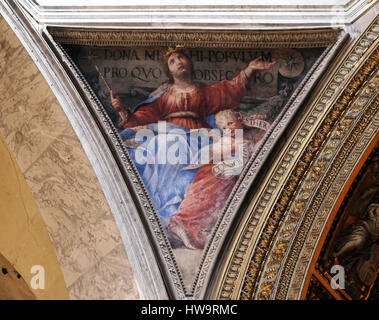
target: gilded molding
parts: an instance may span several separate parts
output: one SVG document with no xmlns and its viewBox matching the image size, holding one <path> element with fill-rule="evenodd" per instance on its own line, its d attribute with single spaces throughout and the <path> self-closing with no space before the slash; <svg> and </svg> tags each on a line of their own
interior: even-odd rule
<svg viewBox="0 0 379 320">
<path fill-rule="evenodd" d="M 272 261 L 267 263 L 261 282 L 267 284 L 273 284 L 276 279 L 278 282 L 275 299 L 285 299 L 286 295 L 295 265 L 298 261 L 299 252 L 302 250 L 306 237 L 309 236 L 309 230 L 317 215 L 317 226 L 310 236 L 314 239 L 319 237 L 325 221 L 319 219 L 326 211 L 320 211 L 320 205 L 331 186 L 335 187 L 335 178 L 344 162 L 349 160 L 351 151 L 378 110 L 379 102 L 377 86 L 379 78 L 376 75 L 361 91 L 352 105 L 334 128 L 334 132 L 329 137 L 322 150 L 308 171 L 308 173 L 297 193 L 294 203 L 301 203 L 304 208 L 303 215 L 298 215 L 294 210 L 293 205 L 287 212 L 285 220 L 278 235 L 272 254 L 275 255 L 275 251 L 279 246 L 288 252 L 283 269 L 280 273 L 278 269 L 274 267 Z M 272 293 L 263 290 L 257 293 L 257 299 L 272 298 Z M 288 241 L 289 237 L 285 234 L 290 227 L 296 227 L 297 232 L 292 234 L 291 241 Z M 271 260 L 283 261 L 284 255 L 277 257 L 271 257 Z M 328 164 L 335 156 L 335 159 L 328 170 Z M 315 184 L 319 187 L 314 190 Z M 358 125 L 355 123 L 359 119 Z M 347 136 L 347 141 L 343 142 Z M 304 262 L 304 256 L 301 261 Z M 335 155 L 339 150 L 339 154 Z"/>
<path fill-rule="evenodd" d="M 355 166 L 368 146 L 375 137 L 378 131 L 379 125 L 379 115 L 377 112 L 375 117 L 367 127 L 364 132 L 359 135 L 359 141 L 355 144 L 342 168 L 339 170 L 338 175 L 333 182 L 319 207 L 318 211 L 303 242 L 302 249 L 297 253 L 291 250 L 291 256 L 298 253 L 298 261 L 291 274 L 291 278 L 279 282 L 277 292 L 282 291 L 286 298 L 291 300 L 300 299 L 308 270 L 315 250 L 323 230 L 322 230 L 332 210 L 341 190 L 343 189 Z"/>
<path fill-rule="evenodd" d="M 337 29 L 296 30 L 274 31 L 249 31 L 243 30 L 236 32 L 237 31 L 208 30 L 204 31 L 194 30 L 183 30 L 179 31 L 171 30 L 108 30 L 106 29 L 94 31 L 81 28 L 71 28 L 49 27 L 48 30 L 54 39 L 59 43 L 63 44 L 130 47 L 139 46 L 168 46 L 185 45 L 186 47 L 201 48 L 232 48 L 236 49 L 253 48 L 294 48 L 317 47 L 326 47 L 337 41 L 341 31 Z"/>
<path fill-rule="evenodd" d="M 350 140 L 343 147 L 341 152 L 324 179 L 320 185 L 320 190 L 312 200 L 311 207 L 307 209 L 306 205 L 310 199 L 310 195 L 327 166 L 327 155 L 336 150 L 339 146 L 338 142 L 334 141 L 333 146 L 326 151 L 323 147 L 329 138 L 331 129 L 336 128 L 336 135 L 341 137 L 348 133 L 353 120 L 348 118 L 339 119 L 347 109 L 357 92 L 375 71 L 379 58 L 379 50 L 376 50 L 355 76 L 336 103 L 314 136 L 300 159 L 301 175 L 293 174 L 285 187 L 279 201 L 284 221 L 276 221 L 283 224 L 281 231 L 276 237 L 277 240 L 273 246 L 267 246 L 267 251 L 272 251 L 267 263 L 267 272 L 263 270 L 256 294 L 256 299 L 270 299 L 274 288 L 278 267 L 286 255 L 288 247 L 290 247 L 290 253 L 280 279 L 281 287 L 274 299 L 284 299 L 287 287 L 282 283 L 288 283 L 297 260 L 296 253 L 301 248 L 303 243 L 301 239 L 305 236 L 310 224 L 317 212 L 318 206 L 334 177 L 338 168 L 350 150 L 359 133 L 373 116 L 379 104 L 375 103 L 363 115 L 364 124 L 359 127 L 357 132 L 350 133 Z M 297 221 L 305 211 L 306 216 L 294 242 L 289 241 L 292 234 L 298 228 Z M 303 210 L 293 210 L 299 207 Z"/>
<path fill-rule="evenodd" d="M 346 88 L 346 76 L 354 72 L 357 65 L 361 64 L 361 59 L 373 44 L 377 38 L 378 21 L 376 20 L 370 26 L 348 54 L 309 113 L 307 119 L 298 131 L 298 135 L 292 140 L 292 144 L 278 163 L 276 171 L 272 175 L 271 180 L 266 183 L 266 187 L 250 213 L 250 217 L 243 230 L 235 247 L 218 294 L 218 298 L 227 299 L 239 297 L 243 299 L 252 299 L 257 292 L 259 280 L 262 276 L 263 269 L 272 247 L 275 236 L 289 206 L 293 203 L 295 215 L 300 215 L 303 211 L 305 205 L 301 202 L 293 202 L 296 193 L 312 163 L 327 138 L 330 131 L 340 118 L 352 97 L 370 76 L 376 65 L 368 61 Z M 333 99 L 345 85 L 343 93 L 334 105 L 327 117 L 323 119 L 316 133 L 299 159 L 287 182 L 282 181 L 284 173 L 288 169 L 292 159 L 299 154 L 300 147 L 306 142 L 306 138 L 331 104 Z M 251 235 L 269 205 L 273 200 L 273 195 L 284 182 L 284 187 L 261 232 L 254 248 L 251 242 Z M 280 264 L 280 255 L 284 255 L 288 244 L 284 240 L 275 250 L 277 258 L 272 261 L 273 264 Z M 269 297 L 273 288 L 273 282 L 263 283 L 259 291 L 262 292 L 261 298 Z M 296 225 L 286 227 L 284 231 L 287 236 L 291 235 Z M 277 270 L 268 270 L 264 276 L 274 277 Z M 243 267 L 247 258 L 250 262 L 244 271 Z M 237 274 L 245 274 L 244 279 L 238 278 Z M 377 53 L 371 57 L 377 59 Z M 247 256 L 249 249 L 252 254 Z"/>
</svg>

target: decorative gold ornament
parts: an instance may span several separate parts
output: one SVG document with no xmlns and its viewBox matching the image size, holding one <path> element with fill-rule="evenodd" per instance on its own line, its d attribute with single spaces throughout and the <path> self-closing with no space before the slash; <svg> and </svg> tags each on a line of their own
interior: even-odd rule
<svg viewBox="0 0 379 320">
<path fill-rule="evenodd" d="M 73 28 L 49 27 L 48 30 L 56 42 L 63 44 L 103 46 L 120 46 L 124 47 L 147 46 L 154 47 L 159 46 L 164 47 L 209 48 L 233 48 L 237 49 L 252 48 L 296 48 L 319 47 L 326 47 L 336 41 L 340 33 L 338 29 L 291 30 L 265 31 L 248 31 L 244 30 L 234 31 L 206 30 L 183 30 L 179 31 L 171 30 L 111 30 L 107 29 L 99 30 L 89 30 L 82 28 Z"/>
<path fill-rule="evenodd" d="M 326 143 L 332 129 L 336 128 L 336 134 L 342 136 L 352 121 L 345 118 L 341 123 L 337 122 L 348 108 L 358 91 L 364 89 L 365 84 L 375 71 L 378 61 L 378 50 L 375 50 L 351 80 L 331 109 L 329 113 L 308 145 L 288 181 L 285 185 L 282 193 L 264 227 L 252 253 L 249 265 L 246 270 L 242 268 L 245 261 L 236 261 L 234 258 L 238 252 L 244 238 L 244 231 L 240 236 L 240 242 L 236 244 L 233 255 L 230 260 L 230 266 L 226 271 L 223 284 L 228 282 L 228 291 L 224 290 L 224 285 L 221 285 L 218 297 L 222 299 L 236 298 L 240 289 L 239 298 L 245 300 L 251 299 L 257 294 L 256 298 L 266 298 L 271 296 L 273 287 L 267 283 L 275 279 L 275 268 L 271 269 L 271 262 L 268 266 L 270 278 L 261 281 L 261 285 L 258 289 L 259 281 L 262 277 L 263 268 L 272 249 L 277 255 L 270 255 L 274 262 L 279 262 L 283 260 L 283 251 L 289 245 L 284 241 L 277 241 L 276 248 L 272 248 L 275 235 L 283 219 L 286 212 L 291 205 L 293 209 L 287 213 L 288 221 L 294 222 L 305 206 L 306 201 L 300 199 L 295 201 L 295 196 L 306 174 L 317 178 L 326 166 L 325 161 L 318 161 L 311 167 L 313 161 Z M 315 104 L 313 111 L 309 113 L 308 122 L 304 123 L 309 130 L 313 125 L 321 111 L 326 109 L 326 105 L 332 98 L 341 83 L 340 79 L 345 77 L 357 64 L 361 63 L 360 59 L 375 41 L 378 36 L 373 30 L 378 27 L 377 19 L 370 26 L 356 44 L 337 70 L 336 75 Z M 242 282 L 229 278 L 229 270 L 234 267 L 246 274 Z M 290 279 L 292 265 L 283 272 L 280 279 Z M 273 174 L 273 180 L 265 185 L 276 185 L 280 178 Z M 306 130 L 299 130 L 299 139 L 293 139 L 301 141 L 305 135 Z M 301 248 L 301 241 L 296 241 L 292 248 Z M 286 229 L 281 236 L 284 238 L 290 234 L 290 229 Z M 250 224 L 257 223 L 254 217 L 247 223 L 245 230 Z M 255 212 L 260 209 L 259 204 L 255 206 Z M 306 220 L 305 225 L 310 226 L 310 220 Z M 297 261 L 292 257 L 290 261 L 293 263 Z M 283 295 L 277 295 L 276 298 L 283 298 Z M 342 149 L 348 151 L 348 145 Z M 326 184 L 321 188 L 325 192 Z M 321 194 L 316 200 L 321 200 Z M 328 145 L 329 153 L 332 149 Z M 354 54 L 356 50 L 360 55 Z M 244 256 L 245 260 L 249 256 Z"/>
</svg>

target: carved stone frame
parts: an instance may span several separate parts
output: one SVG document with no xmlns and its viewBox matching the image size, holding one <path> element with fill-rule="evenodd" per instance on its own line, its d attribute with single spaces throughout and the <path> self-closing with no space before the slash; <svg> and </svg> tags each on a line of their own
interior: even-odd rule
<svg viewBox="0 0 379 320">
<path fill-rule="evenodd" d="M 274 146 L 315 83 L 347 37 L 345 33 L 338 29 L 291 30 L 279 31 L 238 31 L 186 30 L 182 31 L 166 30 L 133 30 L 89 29 L 50 27 L 43 32 L 46 41 L 71 79 L 73 85 L 77 89 L 98 125 L 114 157 L 129 190 L 145 230 L 139 230 L 150 239 L 156 259 L 153 263 L 157 263 L 161 271 L 169 299 L 200 299 L 209 297 L 212 291 L 213 281 L 221 271 L 217 263 L 224 243 L 228 241 L 228 230 L 238 214 L 245 214 L 239 210 L 244 202 L 247 193 L 258 173 L 268 158 Z M 73 62 L 60 44 L 74 44 L 104 46 L 174 46 L 179 44 L 187 47 L 202 48 L 297 48 L 327 47 L 326 49 L 302 81 L 265 136 L 259 148 L 252 157 L 240 177 L 232 193 L 229 197 L 228 202 L 207 246 L 194 284 L 190 292 L 186 291 L 172 251 L 151 201 L 134 165 L 129 157 L 115 128 L 100 102 Z M 126 246 L 126 252 L 133 251 L 134 253 L 142 248 L 129 248 L 135 244 L 128 242 Z M 118 221 L 124 225 L 120 232 L 128 232 L 129 227 L 122 218 Z M 132 266 L 137 263 L 131 259 Z"/>
</svg>

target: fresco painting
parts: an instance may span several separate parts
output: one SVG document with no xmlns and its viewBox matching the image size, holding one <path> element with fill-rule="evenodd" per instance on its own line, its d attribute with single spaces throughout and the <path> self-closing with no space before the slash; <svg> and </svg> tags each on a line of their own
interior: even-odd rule
<svg viewBox="0 0 379 320">
<path fill-rule="evenodd" d="M 379 146 L 377 145 L 372 152 L 356 177 L 338 211 L 317 261 L 316 270 L 321 273 L 331 278 L 337 274 L 337 268 L 339 273 L 335 286 L 343 297 L 349 300 L 378 300 L 379 280 L 378 276 L 379 270 Z M 323 292 L 330 290 L 329 288 L 321 288 L 317 281 L 312 281 L 308 289 L 307 298 L 312 300 L 335 299 L 333 295 L 325 296 Z"/>
<path fill-rule="evenodd" d="M 98 97 L 118 131 L 150 197 L 183 274 L 194 274 L 195 265 L 199 262 L 230 195 L 246 165 L 272 124 L 283 109 L 291 95 L 323 51 L 323 48 L 297 49 L 200 49 L 178 46 L 173 48 L 153 47 L 127 48 L 66 45 L 65 50 L 74 61 Z"/>
</svg>

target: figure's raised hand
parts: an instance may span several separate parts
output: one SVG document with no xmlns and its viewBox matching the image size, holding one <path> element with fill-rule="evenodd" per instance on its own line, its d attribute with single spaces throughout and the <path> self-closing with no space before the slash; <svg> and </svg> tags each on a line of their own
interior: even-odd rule
<svg viewBox="0 0 379 320">
<path fill-rule="evenodd" d="M 276 61 L 270 62 L 266 62 L 262 60 L 262 57 L 258 57 L 250 62 L 248 67 L 249 67 L 255 71 L 260 71 L 269 70 L 273 68 L 277 63 Z"/>
<path fill-rule="evenodd" d="M 120 112 L 124 110 L 123 104 L 122 104 L 121 100 L 118 95 L 114 95 L 112 90 L 110 93 L 111 103 L 113 107 L 116 111 Z"/>
<path fill-rule="evenodd" d="M 270 62 L 266 62 L 262 60 L 262 57 L 258 57 L 250 62 L 247 68 L 245 69 L 245 73 L 248 78 L 250 78 L 255 71 L 263 71 L 272 69 L 277 63 L 277 61 Z"/>
</svg>

